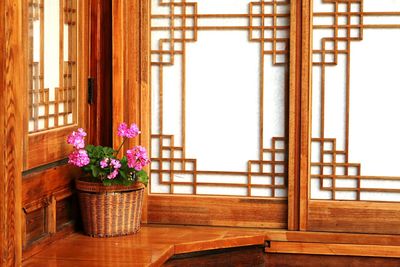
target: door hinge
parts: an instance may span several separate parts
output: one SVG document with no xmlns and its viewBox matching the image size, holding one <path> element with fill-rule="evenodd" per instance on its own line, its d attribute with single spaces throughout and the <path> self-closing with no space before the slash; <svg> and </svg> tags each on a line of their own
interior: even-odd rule
<svg viewBox="0 0 400 267">
<path fill-rule="evenodd" d="M 95 81 L 93 77 L 89 77 L 88 80 L 88 104 L 93 104 L 94 102 L 94 85 Z"/>
</svg>

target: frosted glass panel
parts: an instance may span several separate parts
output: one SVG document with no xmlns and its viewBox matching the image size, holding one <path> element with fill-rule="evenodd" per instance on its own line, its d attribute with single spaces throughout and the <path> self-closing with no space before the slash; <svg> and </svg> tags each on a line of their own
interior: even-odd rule
<svg viewBox="0 0 400 267">
<path fill-rule="evenodd" d="M 226 195 L 287 198 L 286 147 L 285 117 L 288 80 L 287 69 L 289 42 L 289 1 L 234 1 L 230 0 L 190 2 L 184 1 L 163 1 L 153 0 L 151 22 L 151 73 L 152 85 L 151 92 L 152 140 L 151 193 L 162 193 L 210 195 Z"/>
<path fill-rule="evenodd" d="M 397 122 L 400 109 L 398 102 L 400 98 L 400 79 L 398 73 L 400 58 L 400 0 L 386 0 L 382 1 L 366 0 L 361 2 L 354 0 L 347 3 L 336 1 L 328 2 L 314 1 L 313 38 L 312 142 L 311 151 L 311 199 L 345 200 L 399 201 L 400 190 L 398 186 L 400 179 L 400 167 L 397 154 L 400 149 L 400 126 Z"/>
<path fill-rule="evenodd" d="M 28 88 L 29 96 L 29 117 L 28 128 L 30 133 L 51 129 L 62 126 L 74 124 L 76 121 L 76 114 L 77 110 L 76 101 L 77 94 L 76 63 L 77 56 L 76 27 L 76 0 L 65 0 L 61 1 L 45 0 L 29 0 L 29 13 L 28 35 L 29 45 L 28 54 L 30 63 L 29 66 Z"/>
</svg>

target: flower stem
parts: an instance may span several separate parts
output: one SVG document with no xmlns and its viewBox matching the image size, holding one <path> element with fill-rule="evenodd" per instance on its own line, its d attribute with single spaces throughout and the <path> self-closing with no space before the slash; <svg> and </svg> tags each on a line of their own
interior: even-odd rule
<svg viewBox="0 0 400 267">
<path fill-rule="evenodd" d="M 117 157 L 122 147 L 127 139 L 128 138 L 124 137 L 123 141 L 117 150 L 115 156 Z"/>
</svg>

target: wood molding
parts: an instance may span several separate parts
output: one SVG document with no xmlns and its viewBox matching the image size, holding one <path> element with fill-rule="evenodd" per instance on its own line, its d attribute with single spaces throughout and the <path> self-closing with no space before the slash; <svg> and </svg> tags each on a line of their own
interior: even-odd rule
<svg viewBox="0 0 400 267">
<path fill-rule="evenodd" d="M 22 92 L 25 88 L 25 81 L 23 76 L 20 72 L 20 67 L 24 62 L 24 56 L 22 42 L 22 5 L 21 1 L 13 0 L 6 0 L 0 2 L 0 53 L 3 57 L 0 61 L 0 144 L 1 151 L 0 156 L 0 249 L 0 265 L 5 266 L 19 266 L 22 258 L 21 221 L 21 187 L 22 165 L 22 142 L 23 138 L 22 127 L 23 94 Z"/>
<path fill-rule="evenodd" d="M 286 242 L 278 242 L 274 241 L 270 243 L 270 247 L 266 247 L 265 250 L 268 253 L 289 253 L 302 254 L 325 255 L 335 255 L 358 256 L 381 257 L 400 258 L 400 246 L 383 246 L 367 245 L 345 244 L 314 243 Z"/>
</svg>

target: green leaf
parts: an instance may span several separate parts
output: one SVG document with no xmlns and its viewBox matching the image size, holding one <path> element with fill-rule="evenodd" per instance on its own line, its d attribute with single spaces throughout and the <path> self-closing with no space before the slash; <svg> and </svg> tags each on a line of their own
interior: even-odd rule
<svg viewBox="0 0 400 267">
<path fill-rule="evenodd" d="M 148 183 L 148 177 L 147 173 L 143 170 L 136 172 L 137 181 L 143 183 L 146 187 Z"/>
<path fill-rule="evenodd" d="M 103 185 L 107 186 L 111 186 L 112 185 L 112 181 L 108 179 L 105 179 L 101 182 L 103 182 Z"/>
</svg>

